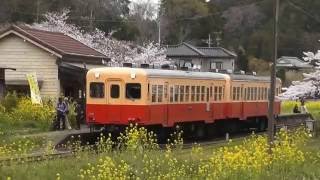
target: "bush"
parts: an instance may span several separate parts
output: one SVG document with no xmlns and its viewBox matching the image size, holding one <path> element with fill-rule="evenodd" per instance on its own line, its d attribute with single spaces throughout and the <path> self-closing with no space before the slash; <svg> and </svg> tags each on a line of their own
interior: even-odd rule
<svg viewBox="0 0 320 180">
<path fill-rule="evenodd" d="M 46 104 L 42 105 L 40 105 L 32 104 L 31 100 L 28 98 L 21 98 L 19 102 L 18 101 L 18 105 L 10 114 L 10 122 L 17 125 L 21 125 L 25 127 L 38 128 L 45 130 L 47 130 L 50 126 L 54 117 L 54 113 L 55 113 L 54 107 Z"/>
<path fill-rule="evenodd" d="M 2 107 L 4 107 L 4 110 L 8 112 L 10 112 L 15 108 L 17 107 L 19 99 L 16 93 L 15 92 L 11 93 L 9 92 L 1 102 Z"/>
</svg>

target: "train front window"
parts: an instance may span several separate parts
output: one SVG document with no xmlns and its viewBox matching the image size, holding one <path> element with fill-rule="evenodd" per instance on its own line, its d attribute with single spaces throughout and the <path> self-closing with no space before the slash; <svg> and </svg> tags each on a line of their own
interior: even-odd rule
<svg viewBox="0 0 320 180">
<path fill-rule="evenodd" d="M 137 83 L 127 83 L 126 86 L 126 98 L 131 99 L 140 99 L 141 97 L 141 84 Z"/>
<path fill-rule="evenodd" d="M 101 83 L 93 82 L 91 83 L 90 84 L 90 97 L 95 98 L 104 98 L 104 83 Z"/>
</svg>

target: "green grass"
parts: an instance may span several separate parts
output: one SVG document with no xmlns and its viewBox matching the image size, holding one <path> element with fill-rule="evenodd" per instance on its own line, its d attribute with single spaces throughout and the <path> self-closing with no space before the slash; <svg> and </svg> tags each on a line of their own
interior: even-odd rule
<svg viewBox="0 0 320 180">
<path fill-rule="evenodd" d="M 320 101 L 307 101 L 306 104 L 307 109 L 309 113 L 311 113 L 315 120 L 320 120 Z M 293 109 L 296 103 L 300 108 L 300 102 L 292 101 L 283 101 L 281 105 L 281 114 L 291 114 L 293 113 Z"/>
</svg>

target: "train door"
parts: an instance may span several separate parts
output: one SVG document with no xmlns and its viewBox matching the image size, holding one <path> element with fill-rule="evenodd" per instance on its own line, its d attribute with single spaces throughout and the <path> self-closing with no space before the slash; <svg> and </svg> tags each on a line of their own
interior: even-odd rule
<svg viewBox="0 0 320 180">
<path fill-rule="evenodd" d="M 120 122 L 121 118 L 121 106 L 118 105 L 120 105 L 124 95 L 123 89 L 123 85 L 121 81 L 119 80 L 107 80 L 107 84 L 106 89 L 107 96 L 106 100 L 108 105 L 106 109 L 106 114 L 107 120 L 115 121 L 116 122 Z"/>
</svg>

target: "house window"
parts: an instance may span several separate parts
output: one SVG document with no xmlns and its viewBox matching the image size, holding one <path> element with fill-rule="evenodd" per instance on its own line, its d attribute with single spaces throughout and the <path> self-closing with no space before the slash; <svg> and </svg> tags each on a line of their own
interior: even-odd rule
<svg viewBox="0 0 320 180">
<path fill-rule="evenodd" d="M 216 65 L 216 69 L 222 70 L 223 68 L 223 63 L 221 62 L 216 62 L 215 65 Z"/>
</svg>

